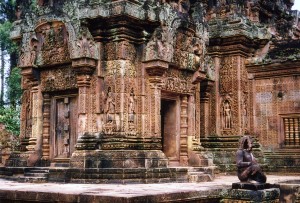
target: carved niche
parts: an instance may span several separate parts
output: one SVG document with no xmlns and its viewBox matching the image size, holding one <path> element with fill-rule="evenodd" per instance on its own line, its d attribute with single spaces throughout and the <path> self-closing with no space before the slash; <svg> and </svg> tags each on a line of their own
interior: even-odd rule
<svg viewBox="0 0 300 203">
<path fill-rule="evenodd" d="M 38 42 L 37 53 L 37 65 L 42 65 L 40 66 L 58 64 L 63 63 L 70 62 L 70 59 L 68 47 L 68 34 L 67 30 L 65 26 L 62 22 L 56 21 L 52 22 L 47 22 L 40 25 L 36 28 L 36 34 Z"/>
<path fill-rule="evenodd" d="M 225 99 L 222 104 L 221 119 L 222 117 L 222 129 L 225 130 L 230 130 L 232 127 L 232 108 L 231 103 L 229 99 Z"/>
</svg>

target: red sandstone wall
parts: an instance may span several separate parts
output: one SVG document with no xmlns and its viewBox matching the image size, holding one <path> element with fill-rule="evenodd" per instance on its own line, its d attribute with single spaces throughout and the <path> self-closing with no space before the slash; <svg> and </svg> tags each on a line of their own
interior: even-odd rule
<svg viewBox="0 0 300 203">
<path fill-rule="evenodd" d="M 278 77 L 269 79 L 255 79 L 253 85 L 254 95 L 254 110 L 253 114 L 254 118 L 254 132 L 260 137 L 260 142 L 264 147 L 269 148 L 274 148 L 280 147 L 283 142 L 284 138 L 284 134 L 283 117 L 289 114 L 300 114 L 300 80 L 299 76 L 291 76 L 287 77 Z"/>
</svg>

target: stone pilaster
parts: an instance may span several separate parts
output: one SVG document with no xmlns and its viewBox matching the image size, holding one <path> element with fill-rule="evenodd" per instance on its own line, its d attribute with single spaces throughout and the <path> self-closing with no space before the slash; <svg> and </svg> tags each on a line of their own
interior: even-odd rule
<svg viewBox="0 0 300 203">
<path fill-rule="evenodd" d="M 77 132 L 79 136 L 78 137 L 82 136 L 84 133 L 88 131 L 88 119 L 87 121 L 88 113 L 88 102 L 90 94 L 90 85 L 91 75 L 94 71 L 96 67 L 96 60 L 91 58 L 81 57 L 83 58 L 74 59 L 72 62 L 72 66 L 75 71 L 77 74 L 78 96 L 78 128 Z"/>
<path fill-rule="evenodd" d="M 43 136 L 42 153 L 42 159 L 46 161 L 47 160 L 49 160 L 50 152 L 50 144 L 49 146 L 50 140 L 50 106 L 51 104 L 50 95 L 46 93 L 46 94 L 43 95 L 44 98 L 43 103 L 43 110 L 44 108 L 43 115 Z"/>
<path fill-rule="evenodd" d="M 212 132 L 210 131 L 212 123 L 211 118 L 211 91 L 214 85 L 214 82 L 211 80 L 205 80 L 201 82 L 200 104 L 201 108 L 200 116 L 201 120 L 200 121 L 201 131 L 200 133 L 201 137 L 206 137 Z"/>
<path fill-rule="evenodd" d="M 188 99 L 186 95 L 183 95 L 181 99 L 181 103 L 180 122 L 180 164 L 183 165 L 188 165 Z"/>
<path fill-rule="evenodd" d="M 144 63 L 145 68 L 149 76 L 148 81 L 150 85 L 151 92 L 150 105 L 151 110 L 150 111 L 150 115 L 151 135 L 157 137 L 161 137 L 161 117 L 160 113 L 161 105 L 161 94 L 162 76 L 167 69 L 168 67 L 168 63 L 164 61 L 160 60 L 151 60 L 153 61 L 148 61 Z"/>
</svg>

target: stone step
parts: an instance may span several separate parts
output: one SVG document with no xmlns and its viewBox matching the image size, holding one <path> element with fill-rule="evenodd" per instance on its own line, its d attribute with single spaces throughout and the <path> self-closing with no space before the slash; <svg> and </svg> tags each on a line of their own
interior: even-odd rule
<svg viewBox="0 0 300 203">
<path fill-rule="evenodd" d="M 4 178 L 7 180 L 19 182 L 23 182 L 38 183 L 44 183 L 48 182 L 48 178 L 46 177 L 33 177 L 17 176 L 12 176 Z"/>
<path fill-rule="evenodd" d="M 49 173 L 49 170 L 43 169 L 32 169 L 26 172 L 39 173 Z"/>
<path fill-rule="evenodd" d="M 43 183 L 48 182 L 48 178 L 46 177 L 30 177 L 22 176 L 24 177 L 19 177 L 18 180 L 19 182 L 23 182 L 38 183 Z"/>
<path fill-rule="evenodd" d="M 212 176 L 210 174 L 206 174 L 202 172 L 190 172 L 188 175 L 189 182 L 208 182 L 213 180 Z"/>
<path fill-rule="evenodd" d="M 29 172 L 25 172 L 24 175 L 26 177 L 48 177 L 48 173 L 44 173 L 38 172 L 38 173 L 34 171 L 35 172 L 31 171 Z"/>
</svg>

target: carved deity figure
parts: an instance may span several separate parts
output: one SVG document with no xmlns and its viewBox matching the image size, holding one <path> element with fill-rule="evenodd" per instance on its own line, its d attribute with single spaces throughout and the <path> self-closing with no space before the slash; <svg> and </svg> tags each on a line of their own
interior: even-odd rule
<svg viewBox="0 0 300 203">
<path fill-rule="evenodd" d="M 223 124 L 224 129 L 231 129 L 232 127 L 232 116 L 230 104 L 228 100 L 227 99 L 224 103 L 223 108 Z"/>
<path fill-rule="evenodd" d="M 131 91 L 128 101 L 128 114 L 129 118 L 128 119 L 129 123 L 134 123 L 135 111 L 135 100 L 134 91 L 132 88 Z"/>
<path fill-rule="evenodd" d="M 36 37 L 35 35 L 34 38 L 33 36 L 31 40 L 30 53 L 30 57 L 29 61 L 30 60 L 29 64 L 32 64 L 30 65 L 35 66 L 35 62 L 37 55 L 37 51 L 38 43 L 39 43 L 37 38 Z"/>
<path fill-rule="evenodd" d="M 248 136 L 243 136 L 240 140 L 239 144 L 239 148 L 236 153 L 236 162 L 238 171 L 237 172 L 238 177 L 241 182 L 251 181 L 255 181 L 261 183 L 265 183 L 267 179 L 265 174 L 263 173 L 261 168 L 252 153 L 252 146 L 253 144 L 251 138 Z"/>
<path fill-rule="evenodd" d="M 115 104 L 110 87 L 108 90 L 106 101 L 106 107 L 105 112 L 107 115 L 107 123 L 113 123 L 115 112 Z"/>
</svg>

